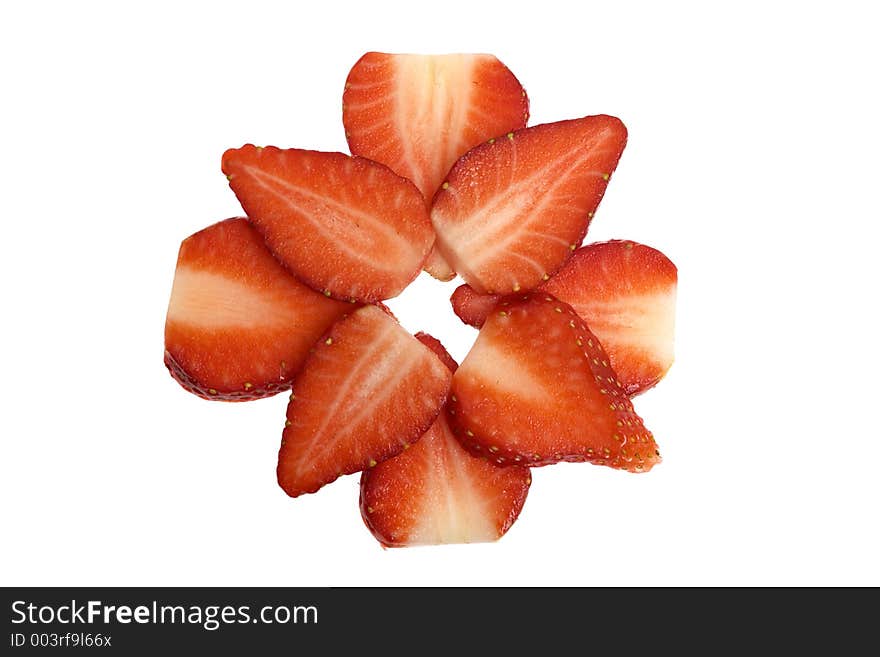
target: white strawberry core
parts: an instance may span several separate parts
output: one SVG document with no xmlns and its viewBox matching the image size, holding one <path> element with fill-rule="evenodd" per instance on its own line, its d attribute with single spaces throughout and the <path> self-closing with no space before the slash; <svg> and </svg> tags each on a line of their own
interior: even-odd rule
<svg viewBox="0 0 880 657">
<path fill-rule="evenodd" d="M 592 325 L 601 342 L 604 335 L 612 337 L 615 345 L 624 346 L 638 352 L 658 364 L 667 366 L 673 362 L 676 294 L 677 286 L 672 286 L 666 290 L 644 295 L 628 295 L 616 301 L 589 304 L 585 306 L 573 305 L 574 310 L 583 317 L 602 317 L 601 322 Z"/>
<path fill-rule="evenodd" d="M 588 167 L 600 152 L 596 147 L 609 137 L 607 129 L 557 155 L 535 160 L 534 153 L 525 158 L 517 157 L 517 143 L 515 139 L 510 143 L 513 150 L 511 169 L 503 174 L 508 180 L 507 184 L 499 184 L 499 178 L 479 172 L 460 193 L 469 201 L 477 199 L 476 207 L 464 216 L 458 208 L 458 190 L 451 186 L 446 193 L 454 200 L 449 207 L 435 205 L 430 217 L 437 231 L 437 243 L 456 271 L 465 274 L 467 282 L 478 287 L 478 291 L 489 291 L 483 283 L 483 275 L 494 271 L 507 259 L 519 261 L 538 279 L 547 274 L 548 263 L 561 263 L 579 236 L 571 231 L 578 223 L 577 218 L 586 217 L 591 201 L 590 197 L 579 197 L 573 190 L 573 182 L 606 176 L 606 172 Z M 530 254 L 554 254 L 551 258 L 538 260 Z M 508 290 L 515 289 L 519 281 L 511 277 Z M 566 217 L 557 227 L 557 214 Z"/>
<path fill-rule="evenodd" d="M 290 310 L 279 304 L 273 295 L 245 283 L 211 271 L 195 269 L 180 265 L 176 271 L 168 311 L 168 321 L 208 328 L 245 328 L 296 322 L 296 317 Z"/>
<path fill-rule="evenodd" d="M 530 374 L 531 364 L 503 345 L 497 345 L 482 331 L 468 355 L 459 368 L 457 376 L 463 379 L 476 378 L 495 391 L 512 395 L 533 403 L 550 402 L 553 398 L 553 391 L 547 388 L 542 379 Z M 487 373 L 491 373 L 491 380 L 487 380 Z"/>
<path fill-rule="evenodd" d="M 498 539 L 498 530 L 494 523 L 494 514 L 489 502 L 474 485 L 472 472 L 466 467 L 471 456 L 463 452 L 446 424 L 442 422 L 443 436 L 434 438 L 432 467 L 427 470 L 422 494 L 423 506 L 418 516 L 419 521 L 410 534 L 409 543 L 420 545 L 490 542 Z"/>
<path fill-rule="evenodd" d="M 468 125 L 471 102 L 473 71 L 483 55 L 456 54 L 433 56 L 411 55 L 400 56 L 395 59 L 397 92 L 394 118 L 398 132 L 408 138 L 402 140 L 405 158 L 410 165 L 409 170 L 424 175 L 420 157 L 429 152 L 435 162 L 433 178 L 441 178 L 467 146 L 462 140 L 463 128 Z M 431 188 L 431 180 L 413 180 L 420 189 Z M 431 143 L 422 143 L 429 139 Z"/>
</svg>

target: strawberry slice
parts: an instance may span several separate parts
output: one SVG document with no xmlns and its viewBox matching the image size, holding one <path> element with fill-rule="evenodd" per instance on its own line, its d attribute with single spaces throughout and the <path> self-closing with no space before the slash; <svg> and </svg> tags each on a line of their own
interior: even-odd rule
<svg viewBox="0 0 880 657">
<path fill-rule="evenodd" d="M 655 441 L 636 413 L 598 340 L 570 306 L 543 291 L 501 300 L 485 322 L 472 349 L 454 375 L 448 409 L 450 422 L 457 438 L 473 453 L 485 455 L 499 464 L 547 465 L 561 461 L 587 461 L 636 472 L 648 470 L 660 460 Z"/>
<path fill-rule="evenodd" d="M 390 547 L 433 544 L 486 542 L 499 539 L 516 520 L 523 506 L 531 480 L 529 469 L 521 466 L 499 467 L 484 459 L 471 456 L 454 437 L 447 422 L 445 413 L 441 413 L 428 431 L 411 447 L 401 454 L 362 473 L 360 503 L 362 516 L 369 529 L 382 544 Z M 432 349 L 453 373 L 458 366 L 438 340 L 421 332 L 415 336 Z"/>
<path fill-rule="evenodd" d="M 466 152 L 482 142 L 525 126 L 528 118 L 529 104 L 525 91 L 511 71 L 494 56 L 485 54 L 413 55 L 368 52 L 350 70 L 343 96 L 343 122 L 351 152 L 385 164 L 401 175 L 413 181 L 429 203 L 455 161 Z M 425 265 L 426 271 L 440 280 L 451 280 L 456 273 L 436 250 Z"/>
<path fill-rule="evenodd" d="M 354 309 L 350 304 L 328 299 L 299 282 L 274 259 L 259 235 L 245 218 L 234 218 L 217 223 L 185 239 L 180 247 L 165 327 L 165 363 L 173 377 L 190 392 L 211 400 L 244 401 L 272 395 L 290 387 L 291 378 L 298 370 L 315 341 L 341 316 Z"/>
<path fill-rule="evenodd" d="M 445 401 L 451 378 L 451 372 L 432 351 L 406 332 L 389 313 L 377 306 L 365 306 L 339 321 L 317 345 L 294 381 L 279 456 L 277 472 L 279 484 L 291 497 L 313 492 L 341 475 L 363 470 L 397 454 L 419 438 L 435 420 Z"/>
<path fill-rule="evenodd" d="M 581 242 L 624 148 L 628 133 L 618 118 L 601 115 L 536 126 L 513 132 L 474 148 L 456 162 L 434 199 L 430 216 L 438 236 L 436 246 L 465 281 L 480 293 L 508 293 L 533 289 L 559 269 Z"/>
<path fill-rule="evenodd" d="M 582 246 L 558 273 L 538 288 L 572 306 L 599 339 L 608 354 L 611 364 L 628 395 L 632 396 L 653 387 L 667 372 L 674 359 L 674 328 L 677 279 L 677 268 L 664 254 L 653 248 L 630 241 L 616 240 Z M 500 299 L 500 295 L 481 295 L 465 284 L 456 289 L 451 298 L 454 311 L 465 323 L 479 328 Z"/>
<path fill-rule="evenodd" d="M 222 157 L 222 169 L 251 221 L 263 236 L 269 248 L 288 269 L 312 288 L 337 299 L 371 302 L 396 296 L 417 276 L 432 246 L 434 236 L 421 195 L 412 183 L 378 163 L 342 154 L 247 145 L 239 149 L 229 149 Z"/>
<path fill-rule="evenodd" d="M 369 52 L 362 56 L 349 72 L 343 96 L 343 122 L 351 152 L 381 162 L 414 182 L 429 202 L 450 168 L 460 156 L 483 141 L 525 126 L 528 118 L 529 104 L 525 91 L 511 71 L 494 56 L 487 54 L 418 55 Z"/>
</svg>

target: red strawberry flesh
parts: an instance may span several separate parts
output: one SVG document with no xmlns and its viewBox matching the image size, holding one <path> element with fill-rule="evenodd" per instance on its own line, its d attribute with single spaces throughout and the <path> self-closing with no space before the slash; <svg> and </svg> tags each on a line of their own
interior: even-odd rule
<svg viewBox="0 0 880 657">
<path fill-rule="evenodd" d="M 651 388 L 666 374 L 674 359 L 674 336 L 677 272 L 675 265 L 660 251 L 631 241 L 616 240 L 591 245 L 580 250 L 565 268 L 543 286 L 544 290 L 569 303 L 602 343 L 627 394 L 633 395 Z"/>
<path fill-rule="evenodd" d="M 343 121 L 351 152 L 382 163 L 415 183 L 429 204 L 450 168 L 461 155 L 483 141 L 526 126 L 529 104 L 525 91 L 511 71 L 493 55 L 483 54 L 417 55 L 368 52 L 350 70 L 343 96 Z M 425 265 L 426 271 L 439 280 L 451 280 L 456 274 L 440 253 L 434 250 Z"/>
<path fill-rule="evenodd" d="M 460 156 L 483 141 L 525 126 L 528 116 L 528 99 L 523 88 L 511 71 L 494 56 L 486 54 L 414 55 L 368 52 L 354 65 L 347 79 L 343 96 L 343 121 L 351 152 L 385 164 L 399 174 L 413 181 L 429 202 L 449 171 Z"/>
<path fill-rule="evenodd" d="M 431 335 L 420 331 L 413 336 L 420 341 L 438 356 L 443 363 L 452 373 L 456 370 L 458 365 L 439 340 Z"/>
<path fill-rule="evenodd" d="M 390 547 L 433 544 L 466 543 L 494 541 L 501 537 L 518 517 L 524 503 L 531 480 L 528 468 L 517 466 L 501 468 L 484 459 L 470 455 L 453 436 L 446 419 L 446 413 L 441 413 L 431 427 L 416 443 L 399 455 L 363 472 L 361 480 L 361 513 L 369 529 L 382 544 Z M 437 340 L 431 336 L 419 333 L 416 337 L 433 350 L 452 372 L 458 366 Z"/>
<path fill-rule="evenodd" d="M 349 304 L 325 298 L 298 281 L 270 254 L 259 235 L 244 217 L 220 222 L 190 236 L 181 244 L 165 326 L 165 363 L 174 378 L 187 390 L 207 399 L 230 401 L 244 401 L 272 395 L 287 389 L 315 341 L 340 317 L 354 308 Z"/>
<path fill-rule="evenodd" d="M 651 388 L 666 374 L 674 359 L 674 333 L 677 274 L 676 266 L 661 251 L 632 241 L 615 240 L 586 245 L 577 250 L 563 268 L 540 288 L 572 306 L 602 343 L 625 390 L 631 396 Z M 500 295 L 480 295 L 467 285 L 462 285 L 453 292 L 451 300 L 455 313 L 466 323 L 479 328 L 500 299 Z"/>
<path fill-rule="evenodd" d="M 239 149 L 230 149 L 223 154 L 222 169 L 249 218 L 264 238 L 270 250 L 290 271 L 315 290 L 338 299 L 372 302 L 396 296 L 417 276 L 431 249 L 434 237 L 422 197 L 413 184 L 382 165 L 363 158 L 353 158 L 343 154 L 247 145 Z"/>
<path fill-rule="evenodd" d="M 525 128 L 474 148 L 456 162 L 434 199 L 430 217 L 438 236 L 436 245 L 457 272 L 479 293 L 508 293 L 531 290 L 559 270 L 581 242 L 625 146 L 627 133 L 620 120 L 610 116 L 600 115 Z"/>
<path fill-rule="evenodd" d="M 435 420 L 445 401 L 451 378 L 451 372 L 432 351 L 409 334 L 387 312 L 375 306 L 365 306 L 335 324 L 326 337 L 320 340 L 293 383 L 277 470 L 279 484 L 291 496 L 314 492 L 339 476 L 363 470 L 397 454 L 420 437 Z"/>
<path fill-rule="evenodd" d="M 570 306 L 541 291 L 525 296 L 502 299 L 485 322 L 472 349 L 454 375 L 448 406 L 450 422 L 458 439 L 473 453 L 484 455 L 499 464 L 547 465 L 561 461 L 586 461 L 637 472 L 649 470 L 659 459 L 656 443 L 635 412 L 600 343 Z"/>
<path fill-rule="evenodd" d="M 502 295 L 480 294 L 467 284 L 461 284 L 451 295 L 450 300 L 454 313 L 466 324 L 476 328 L 482 327 L 485 321 L 489 316 Z"/>
</svg>

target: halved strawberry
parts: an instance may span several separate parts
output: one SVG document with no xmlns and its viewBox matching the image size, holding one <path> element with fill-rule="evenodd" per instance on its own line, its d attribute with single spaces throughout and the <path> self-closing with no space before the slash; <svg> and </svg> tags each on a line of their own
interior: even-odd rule
<svg viewBox="0 0 880 657">
<path fill-rule="evenodd" d="M 571 305 L 598 338 L 608 354 L 611 364 L 628 395 L 632 396 L 653 387 L 667 372 L 674 359 L 674 329 L 677 277 L 677 268 L 664 254 L 654 248 L 630 241 L 615 240 L 581 246 L 559 272 L 538 288 Z M 481 295 L 465 284 L 456 289 L 451 298 L 454 311 L 466 323 L 479 328 L 500 299 L 500 295 Z"/>
<path fill-rule="evenodd" d="M 350 70 L 343 96 L 343 121 L 351 152 L 385 164 L 417 185 L 429 204 L 450 168 L 461 155 L 482 142 L 525 126 L 528 119 L 529 103 L 525 91 L 511 71 L 494 56 L 485 54 L 417 55 L 368 52 Z M 440 280 L 451 280 L 456 273 L 435 249 L 425 266 L 426 271 Z"/>
<path fill-rule="evenodd" d="M 581 242 L 624 148 L 628 133 L 618 118 L 600 115 L 536 126 L 513 132 L 474 148 L 456 162 L 434 199 L 431 216 L 437 235 L 436 246 L 465 281 L 480 293 L 509 293 L 533 289 L 559 269 Z"/>
<path fill-rule="evenodd" d="M 360 471 L 397 454 L 420 437 L 435 420 L 445 401 L 451 378 L 451 372 L 432 351 L 408 333 L 382 308 L 365 306 L 336 323 L 326 336 L 319 342 L 294 381 L 279 456 L 277 472 L 279 484 L 291 497 L 313 492 L 341 475 Z"/>
<path fill-rule="evenodd" d="M 570 306 L 542 291 L 501 300 L 484 324 L 473 347 L 455 374 L 448 405 L 449 419 L 457 438 L 472 452 L 484 455 L 500 464 L 546 465 L 562 461 L 587 461 L 636 472 L 648 470 L 660 460 L 654 439 L 635 412 L 599 341 Z"/>
<path fill-rule="evenodd" d="M 414 182 L 429 202 L 451 167 L 460 156 L 483 141 L 525 126 L 528 118 L 529 104 L 525 91 L 512 72 L 492 54 L 417 55 L 370 52 L 362 56 L 349 72 L 343 96 L 343 122 L 351 152 L 381 162 Z"/>
<path fill-rule="evenodd" d="M 355 309 L 349 304 L 326 298 L 295 279 L 268 251 L 261 237 L 244 218 L 234 218 L 217 223 L 185 239 L 180 247 L 165 327 L 165 363 L 173 377 L 187 390 L 207 399 L 231 401 L 251 400 L 275 394 L 290 387 L 290 382 L 317 339 L 340 317 Z"/>
<path fill-rule="evenodd" d="M 269 248 L 286 267 L 312 288 L 334 298 L 371 302 L 396 296 L 417 276 L 432 246 L 434 236 L 421 195 L 414 185 L 382 165 L 363 158 L 353 158 L 343 154 L 247 145 L 224 152 L 221 167 L 251 221 L 263 236 Z"/>
<path fill-rule="evenodd" d="M 524 503 L 531 480 L 529 469 L 521 466 L 500 468 L 485 459 L 471 456 L 453 436 L 446 419 L 446 413 L 441 413 L 428 431 L 406 451 L 362 473 L 360 503 L 362 516 L 369 529 L 382 544 L 389 547 L 431 544 L 466 543 L 494 541 L 501 537 L 518 517 Z M 432 349 L 453 373 L 458 366 L 439 341 L 429 335 L 420 333 L 415 336 Z"/>
</svg>

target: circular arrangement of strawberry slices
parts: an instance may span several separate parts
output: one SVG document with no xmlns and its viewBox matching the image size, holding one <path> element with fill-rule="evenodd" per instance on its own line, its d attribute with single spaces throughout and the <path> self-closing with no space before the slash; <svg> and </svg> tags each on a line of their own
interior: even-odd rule
<svg viewBox="0 0 880 657">
<path fill-rule="evenodd" d="M 585 462 L 644 473 L 661 461 L 655 439 L 633 408 L 632 397 L 656 385 L 672 364 L 677 269 L 656 249 L 626 239 L 581 245 L 627 141 L 627 130 L 617 117 L 598 115 L 527 127 L 529 102 L 525 90 L 509 69 L 492 55 L 402 55 L 370 52 L 355 63 L 345 83 L 342 118 L 351 154 L 247 145 L 224 152 L 221 167 L 247 216 L 224 220 L 187 237 L 181 244 L 165 326 L 165 365 L 183 388 L 208 400 L 247 401 L 291 390 L 277 464 L 277 482 L 290 497 L 313 493 L 342 475 L 361 472 L 360 505 L 366 526 L 384 546 L 493 541 L 501 537 L 518 518 L 531 483 L 530 468 L 561 462 Z M 464 279 L 451 296 L 453 311 L 480 334 L 459 366 L 434 336 L 406 331 L 381 301 L 397 296 L 424 270 L 440 280 Z"/>
</svg>

